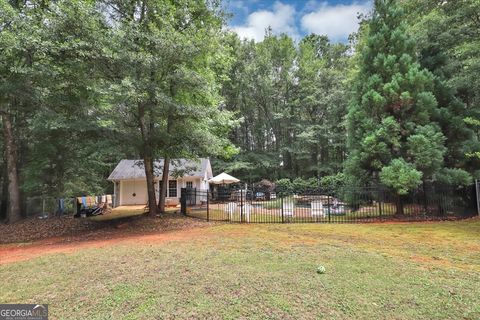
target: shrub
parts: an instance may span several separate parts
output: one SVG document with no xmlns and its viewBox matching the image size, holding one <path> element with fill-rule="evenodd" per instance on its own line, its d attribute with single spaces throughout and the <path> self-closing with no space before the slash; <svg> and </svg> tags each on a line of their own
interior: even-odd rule
<svg viewBox="0 0 480 320">
<path fill-rule="evenodd" d="M 292 195 L 294 192 L 294 187 L 290 179 L 280 179 L 275 182 L 276 187 L 276 191 L 279 196 Z"/>
<path fill-rule="evenodd" d="M 340 173 L 333 175 L 325 176 L 320 179 L 320 188 L 327 193 L 331 194 L 335 194 L 337 193 L 345 187 L 346 183 L 346 178 L 345 174 L 341 173 Z"/>
<path fill-rule="evenodd" d="M 314 177 L 307 179 L 300 178 L 296 178 L 292 181 L 289 179 L 281 179 L 276 182 L 276 192 L 281 196 L 296 194 L 300 194 L 309 192 L 317 190 L 319 186 L 318 180 Z"/>
<path fill-rule="evenodd" d="M 443 185 L 455 187 L 462 186 L 467 186 L 473 182 L 471 175 L 467 172 L 461 169 L 453 168 L 444 168 L 438 173 L 437 178 L 438 182 Z"/>
<path fill-rule="evenodd" d="M 294 188 L 294 193 L 299 194 L 313 191 L 318 189 L 319 186 L 318 181 L 316 178 L 303 179 L 301 178 L 295 178 L 292 183 Z"/>
</svg>

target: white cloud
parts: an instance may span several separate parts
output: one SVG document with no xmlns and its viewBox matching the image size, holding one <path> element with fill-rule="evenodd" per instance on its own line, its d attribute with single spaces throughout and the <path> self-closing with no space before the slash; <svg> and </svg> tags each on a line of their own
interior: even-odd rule
<svg viewBox="0 0 480 320">
<path fill-rule="evenodd" d="M 340 41 L 344 40 L 353 32 L 357 31 L 359 22 L 357 18 L 358 13 L 368 13 L 372 8 L 372 2 L 370 1 L 362 2 L 355 2 L 349 5 L 340 4 L 336 5 L 329 5 L 326 1 L 317 6 L 317 9 L 302 16 L 301 21 L 302 29 L 310 33 L 314 33 L 322 35 L 327 35 L 332 41 Z"/>
<path fill-rule="evenodd" d="M 257 11 L 252 13 L 248 16 L 246 24 L 238 26 L 233 26 L 232 30 L 238 34 L 240 38 L 252 39 L 256 41 L 261 41 L 264 39 L 265 31 L 268 27 L 271 27 L 274 34 L 285 33 L 294 38 L 298 38 L 299 37 L 297 28 L 295 22 L 295 16 L 296 12 L 294 7 L 280 2 L 275 2 L 272 11 L 264 10 Z"/>
<path fill-rule="evenodd" d="M 248 12 L 248 7 L 246 3 L 245 5 L 245 1 L 241 0 L 229 0 L 231 1 L 227 1 L 227 9 L 234 12 L 238 11 L 242 11 L 245 14 L 249 13 Z"/>
</svg>

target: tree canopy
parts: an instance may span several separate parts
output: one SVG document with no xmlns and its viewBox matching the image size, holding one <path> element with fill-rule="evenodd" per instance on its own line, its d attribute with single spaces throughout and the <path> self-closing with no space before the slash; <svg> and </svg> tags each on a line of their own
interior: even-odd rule
<svg viewBox="0 0 480 320">
<path fill-rule="evenodd" d="M 334 189 L 337 184 L 352 187 L 380 185 L 390 188 L 400 197 L 422 184 L 461 185 L 480 177 L 480 81 L 478 76 L 480 69 L 480 5 L 479 1 L 375 0 L 373 12 L 361 17 L 360 30 L 351 36 L 348 43 L 332 42 L 326 35 L 309 34 L 298 40 L 266 29 L 264 41 L 242 40 L 228 28 L 228 19 L 220 1 L 168 0 L 82 0 L 20 1 L 0 0 L 0 107 L 1 125 L 1 217 L 12 222 L 21 218 L 27 198 L 33 196 L 63 197 L 112 192 L 113 186 L 105 179 L 119 160 L 125 158 L 143 159 L 149 190 L 149 211 L 153 214 L 163 210 L 167 180 L 163 178 L 160 199 L 156 199 L 153 177 L 168 171 L 170 159 L 211 157 L 215 172 L 226 171 L 251 184 L 267 179 L 287 188 L 312 186 Z M 156 158 L 166 159 L 164 168 L 154 168 Z"/>
</svg>

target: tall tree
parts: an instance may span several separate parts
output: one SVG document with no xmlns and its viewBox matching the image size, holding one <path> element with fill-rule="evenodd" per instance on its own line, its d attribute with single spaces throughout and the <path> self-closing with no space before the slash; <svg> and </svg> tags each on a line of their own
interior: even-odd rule
<svg viewBox="0 0 480 320">
<path fill-rule="evenodd" d="M 234 112 L 241 121 L 241 125 L 233 132 L 231 138 L 241 151 L 232 163 L 224 163 L 225 169 L 238 173 L 247 181 L 256 180 L 266 176 L 279 178 L 281 174 L 291 174 L 294 169 L 288 142 L 295 138 L 291 134 L 293 111 L 292 106 L 294 83 L 294 62 L 297 54 L 293 40 L 286 35 L 275 36 L 268 29 L 264 42 L 257 43 L 250 41 L 241 41 L 234 35 L 230 40 L 236 59 L 230 73 L 229 79 L 223 83 L 223 93 L 226 99 L 226 108 Z"/>
<path fill-rule="evenodd" d="M 408 31 L 415 40 L 419 50 L 420 64 L 436 75 L 434 92 L 439 104 L 438 112 L 432 118 L 439 123 L 446 138 L 446 144 L 447 150 L 444 162 L 450 167 L 461 168 L 473 173 L 480 164 L 477 159 L 464 156 L 480 148 L 478 138 L 470 126 L 465 126 L 464 118 L 480 118 L 480 81 L 477 75 L 480 68 L 480 58 L 478 54 L 480 46 L 480 21 L 478 12 L 480 12 L 480 2 L 473 0 L 453 1 L 404 0 L 402 4 L 408 12 L 407 18 L 409 23 Z"/>
<path fill-rule="evenodd" d="M 43 27 L 48 41 L 44 45 L 45 58 L 42 62 L 44 73 L 42 100 L 37 104 L 35 112 L 29 118 L 28 134 L 26 136 L 28 143 L 27 164 L 23 171 L 23 183 L 22 188 L 28 195 L 61 196 L 72 196 L 82 194 L 102 194 L 106 188 L 105 174 L 118 159 L 124 148 L 115 144 L 113 130 L 109 116 L 110 108 L 103 95 L 103 83 L 101 70 L 104 64 L 101 54 L 105 44 L 106 26 L 102 23 L 103 18 L 96 8 L 94 3 L 83 1 L 60 1 L 49 4 L 44 17 L 50 22 Z"/>
<path fill-rule="evenodd" d="M 229 126 L 229 114 L 218 109 L 219 104 L 217 71 L 221 71 L 222 67 L 214 67 L 216 62 L 221 66 L 224 59 L 223 48 L 220 41 L 223 23 L 216 2 L 187 0 L 177 1 L 157 1 L 147 0 L 130 2 L 121 0 L 105 2 L 111 9 L 112 17 L 118 24 L 112 24 L 111 51 L 116 73 L 113 88 L 116 94 L 114 103 L 118 106 L 119 114 L 126 116 L 119 123 L 125 123 L 133 129 L 132 133 L 138 137 L 138 149 L 143 159 L 147 183 L 149 207 L 149 212 L 153 215 L 164 210 L 164 202 L 169 174 L 169 162 L 174 156 L 197 157 L 207 150 L 214 154 L 228 150 L 228 141 L 218 134 L 225 125 Z M 160 190 L 159 209 L 155 192 L 155 174 L 154 159 L 160 156 L 165 159 Z"/>
<path fill-rule="evenodd" d="M 309 35 L 300 41 L 296 77 L 294 108 L 294 115 L 295 119 L 292 128 L 296 138 L 290 145 L 294 153 L 294 161 L 297 165 L 296 176 L 320 177 L 337 173 L 342 170 L 345 153 L 345 133 L 344 120 L 349 95 L 346 78 L 348 67 L 348 46 L 343 44 L 332 44 L 326 36 Z"/>
<path fill-rule="evenodd" d="M 369 30 L 365 46 L 361 52 L 361 66 L 355 80 L 355 95 L 348 113 L 348 145 L 350 152 L 346 167 L 346 171 L 352 185 L 367 185 L 381 181 L 385 185 L 391 188 L 400 196 L 409 192 L 423 181 L 435 179 L 435 174 L 443 168 L 444 145 L 445 139 L 438 124 L 433 122 L 432 115 L 436 112 L 437 102 L 433 93 L 434 77 L 430 72 L 421 68 L 417 60 L 414 42 L 408 35 L 403 8 L 399 8 L 397 1 L 387 0 L 376 0 L 373 14 L 369 23 Z M 400 200 L 397 207 L 397 213 L 403 213 Z"/>
<path fill-rule="evenodd" d="M 21 218 L 21 201 L 20 186 L 21 182 L 18 167 L 19 159 L 20 131 L 25 127 L 25 120 L 33 111 L 39 96 L 39 84 L 41 77 L 41 62 L 44 58 L 44 47 L 45 39 L 42 26 L 42 15 L 43 7 L 37 3 L 29 3 L 1 0 L 0 5 L 0 56 L 0 114 L 2 118 L 2 127 L 7 171 L 9 202 L 7 221 L 14 222 Z"/>
<path fill-rule="evenodd" d="M 311 35 L 306 37 L 296 47 L 293 40 L 286 35 L 275 36 L 267 29 L 265 40 L 259 43 L 251 41 L 241 41 L 233 34 L 229 42 L 235 54 L 235 59 L 228 81 L 223 83 L 223 93 L 226 98 L 226 107 L 235 112 L 242 124 L 232 132 L 231 139 L 241 150 L 233 161 L 216 163 L 219 168 L 232 172 L 246 181 L 254 182 L 263 178 L 276 179 L 286 177 L 304 177 L 321 176 L 338 173 L 341 169 L 345 154 L 345 136 L 344 118 L 349 97 L 346 80 L 348 72 L 350 58 L 348 45 L 331 43 L 326 36 Z"/>
</svg>

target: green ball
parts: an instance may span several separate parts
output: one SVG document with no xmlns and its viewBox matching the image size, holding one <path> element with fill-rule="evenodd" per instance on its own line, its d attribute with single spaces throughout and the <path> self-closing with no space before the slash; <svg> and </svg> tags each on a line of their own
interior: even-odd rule
<svg viewBox="0 0 480 320">
<path fill-rule="evenodd" d="M 321 265 L 320 264 L 317 268 L 317 273 L 320 274 L 324 274 L 326 271 L 325 267 Z"/>
</svg>

